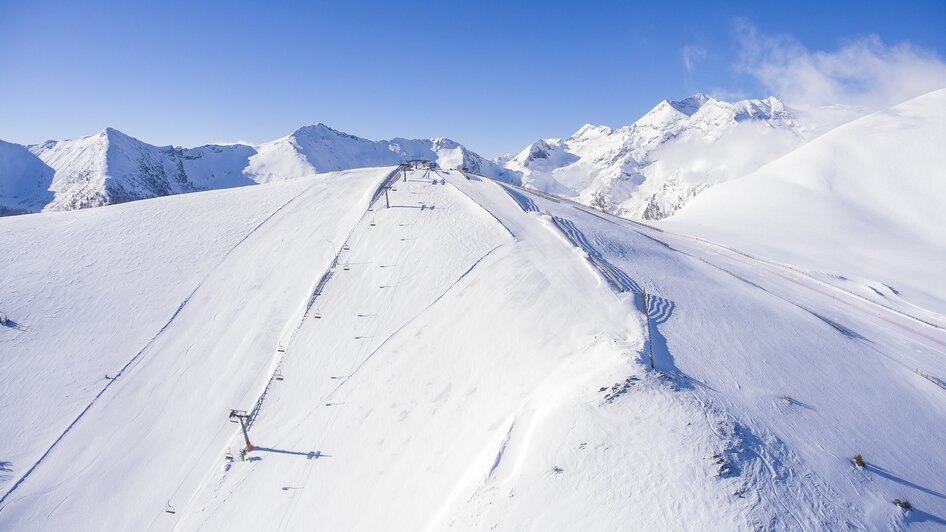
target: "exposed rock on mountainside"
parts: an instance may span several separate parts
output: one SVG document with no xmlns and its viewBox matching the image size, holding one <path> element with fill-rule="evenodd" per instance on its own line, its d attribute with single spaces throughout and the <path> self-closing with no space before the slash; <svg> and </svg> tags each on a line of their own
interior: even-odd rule
<svg viewBox="0 0 946 532">
<path fill-rule="evenodd" d="M 623 216 L 656 219 L 670 216 L 700 192 L 717 183 L 739 177 L 802 144 L 804 139 L 782 102 L 773 97 L 763 100 L 744 100 L 730 104 L 700 93 L 680 101 L 663 101 L 633 124 L 614 130 L 608 127 L 587 124 L 568 138 L 539 140 L 512 157 L 498 159 L 507 169 L 521 174 L 521 181 L 525 186 L 572 198 L 585 204 Z"/>
</svg>

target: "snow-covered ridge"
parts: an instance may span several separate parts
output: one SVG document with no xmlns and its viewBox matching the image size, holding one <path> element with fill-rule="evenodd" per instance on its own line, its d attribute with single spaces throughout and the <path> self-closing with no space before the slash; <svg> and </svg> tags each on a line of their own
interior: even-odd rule
<svg viewBox="0 0 946 532">
<path fill-rule="evenodd" d="M 587 124 L 568 138 L 539 140 L 518 153 L 494 161 L 521 176 L 519 181 L 525 186 L 571 198 L 590 206 L 623 216 L 656 219 L 670 216 L 691 198 L 712 185 L 745 175 L 765 163 L 795 148 L 805 142 L 801 132 L 781 101 L 775 98 L 745 100 L 730 103 L 699 93 L 679 101 L 664 100 L 634 123 L 617 129 Z"/>
<path fill-rule="evenodd" d="M 50 141 L 37 145 L 21 146 L 3 142 L 0 146 L 0 215 L 30 212 L 72 210 L 204 190 L 228 188 L 297 178 L 317 173 L 358 168 L 394 165 L 406 160 L 419 158 L 435 160 L 443 168 L 464 168 L 493 177 L 504 177 L 508 171 L 447 138 L 368 140 L 320 124 L 300 128 L 288 136 L 255 146 L 240 144 L 203 146 L 192 148 L 151 145 L 112 128 L 74 140 Z"/>
</svg>

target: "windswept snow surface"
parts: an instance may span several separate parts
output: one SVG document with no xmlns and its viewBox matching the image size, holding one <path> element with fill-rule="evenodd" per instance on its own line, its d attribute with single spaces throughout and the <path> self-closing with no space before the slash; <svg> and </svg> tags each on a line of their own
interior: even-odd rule
<svg viewBox="0 0 946 532">
<path fill-rule="evenodd" d="M 745 178 L 726 183 L 705 192 L 663 225 L 667 228 L 696 235 L 764 257 L 792 265 L 821 280 L 946 328 L 946 178 L 946 88 L 917 98 L 837 128 Z"/>
<path fill-rule="evenodd" d="M 945 525 L 946 387 L 945 332 L 787 268 L 702 242 L 599 213 L 578 204 L 458 172 L 410 172 L 384 196 L 375 193 L 389 168 L 239 190 L 184 196 L 78 213 L 47 213 L 12 219 L 46 237 L 79 242 L 89 258 L 62 263 L 63 291 L 89 277 L 89 292 L 39 295 L 11 289 L 21 277 L 41 285 L 58 240 L 30 269 L 9 267 L 0 308 L 25 327 L 2 330 L 5 388 L 1 424 L 16 441 L 3 443 L 7 495 L 0 505 L 0 528 L 207 530 L 478 530 L 933 529 Z M 141 253 L 144 246 L 168 227 L 104 219 L 85 227 L 115 227 L 123 245 L 65 236 L 55 222 L 130 211 L 157 216 L 177 204 L 167 218 L 197 217 L 176 252 L 196 263 L 176 266 L 178 276 L 192 280 L 173 297 L 159 292 L 168 279 L 135 274 L 138 285 L 102 300 L 122 307 L 103 317 L 88 294 L 123 281 L 100 272 L 129 255 L 143 262 L 127 269 L 157 275 L 174 260 Z M 22 434 L 33 410 L 82 409 L 103 386 L 99 374 L 121 365 L 142 345 L 148 345 L 14 491 L 8 491 L 76 413 L 44 421 L 45 433 Z M 249 213 L 221 207 L 218 215 L 204 214 L 217 200 L 243 194 L 248 206 L 273 197 L 246 229 L 207 266 L 197 251 L 214 252 L 213 219 L 228 228 Z M 97 346 L 150 298 L 164 304 L 141 330 L 114 354 Z M 91 363 L 60 355 L 53 344 L 39 349 L 39 324 L 50 322 L 45 333 L 65 345 L 84 327 L 99 327 L 86 342 Z M 225 461 L 244 445 L 238 426 L 226 422 L 228 408 L 254 409 L 249 460 Z M 64 379 L 76 370 L 86 376 L 82 400 L 61 398 L 64 382 L 37 389 L 46 373 Z M 22 258 L 34 243 L 24 231 L 0 231 Z M 904 514 L 892 499 L 909 499 L 915 510 Z M 7 338 L 44 359 L 31 362 Z M 854 468 L 852 455 L 863 454 L 867 468 Z M 76 310 L 52 318 L 66 303 Z M 104 352 L 115 360 L 93 364 Z"/>
</svg>

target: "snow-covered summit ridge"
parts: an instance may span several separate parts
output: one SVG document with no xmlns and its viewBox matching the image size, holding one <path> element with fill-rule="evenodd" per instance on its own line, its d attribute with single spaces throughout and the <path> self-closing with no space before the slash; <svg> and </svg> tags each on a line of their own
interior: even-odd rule
<svg viewBox="0 0 946 532">
<path fill-rule="evenodd" d="M 547 192 L 563 195 L 600 209 L 624 216 L 654 219 L 669 216 L 702 190 L 714 184 L 741 176 L 805 142 L 801 131 L 781 101 L 774 97 L 726 102 L 700 92 L 681 100 L 663 100 L 643 116 L 629 125 L 615 129 L 587 124 L 565 139 L 550 138 L 538 140 L 515 155 L 495 160 L 520 177 L 521 184 Z"/>
<path fill-rule="evenodd" d="M 502 178 L 509 172 L 448 138 L 368 140 L 319 123 L 299 128 L 285 137 L 257 145 L 236 144 L 219 145 L 213 144 L 191 148 L 152 145 L 110 127 L 92 135 L 70 140 L 51 140 L 27 147 L 4 142 L 0 150 L 0 215 L 34 212 L 72 210 L 176 194 L 286 180 L 323 172 L 393 165 L 409 159 L 431 159 L 444 168 L 467 168 L 473 172 Z"/>
</svg>

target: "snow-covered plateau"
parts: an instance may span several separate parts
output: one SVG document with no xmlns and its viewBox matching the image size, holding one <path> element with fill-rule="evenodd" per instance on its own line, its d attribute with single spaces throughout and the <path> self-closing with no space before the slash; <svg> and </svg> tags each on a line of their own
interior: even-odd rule
<svg viewBox="0 0 946 532">
<path fill-rule="evenodd" d="M 345 135 L 316 125 L 264 146 L 152 148 L 112 130 L 82 140 L 83 149 L 0 144 L 4 164 L 30 179 L 0 181 L 4 197 L 19 198 L 11 210 L 45 212 L 0 218 L 0 530 L 933 530 L 946 528 L 946 242 L 946 180 L 946 89 L 876 113 L 807 140 L 776 99 L 727 104 L 703 96 L 660 105 L 639 122 L 621 130 L 587 127 L 569 139 L 533 145 L 518 156 L 490 163 L 450 141 L 345 141 L 326 151 L 319 135 Z M 691 144 L 735 150 L 746 124 L 772 129 L 786 144 L 730 175 L 711 161 L 712 184 L 670 207 L 636 195 L 653 177 L 647 155 Z M 56 198 L 43 197 L 42 184 L 82 157 L 105 164 L 52 189 Z M 102 203 L 113 179 L 124 193 L 153 199 L 71 210 Z M 673 217 L 649 223 L 626 219 L 652 204 Z M 436 160 L 437 169 L 399 169 L 404 157 Z"/>
</svg>

